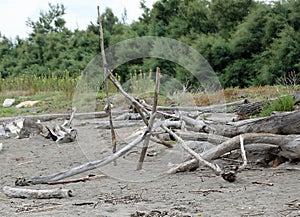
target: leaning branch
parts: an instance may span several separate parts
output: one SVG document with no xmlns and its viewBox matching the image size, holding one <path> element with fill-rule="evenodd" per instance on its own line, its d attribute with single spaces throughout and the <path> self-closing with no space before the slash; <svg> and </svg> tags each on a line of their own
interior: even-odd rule
<svg viewBox="0 0 300 217">
<path fill-rule="evenodd" d="M 190 148 L 185 144 L 184 140 L 181 139 L 177 134 L 173 132 L 165 126 L 163 124 L 162 127 L 165 130 L 176 139 L 183 148 L 184 149 L 190 154 L 196 158 L 194 159 L 198 161 L 198 164 L 201 163 L 209 167 L 210 168 L 218 175 L 222 174 L 223 172 L 217 164 L 213 164 L 206 160 L 197 153 Z"/>
<path fill-rule="evenodd" d="M 57 181 L 78 174 L 100 167 L 104 166 L 110 163 L 126 153 L 131 149 L 137 145 L 142 141 L 143 141 L 148 133 L 147 131 L 141 136 L 140 136 L 130 143 L 110 156 L 107 157 L 102 159 L 86 163 L 67 170 L 57 173 L 42 177 L 34 177 L 28 180 L 25 179 L 21 181 L 16 182 L 17 185 L 23 186 L 31 184 L 46 184 L 49 182 Z"/>
<path fill-rule="evenodd" d="M 242 134 L 244 145 L 259 143 L 269 144 L 273 144 L 281 147 L 282 150 L 280 154 L 282 156 L 292 160 L 293 159 L 300 158 L 300 135 L 281 135 L 265 133 L 245 133 L 247 134 Z M 218 158 L 224 154 L 239 148 L 240 142 L 240 135 L 234 137 L 229 139 L 221 144 L 202 153 L 201 157 L 207 160 L 213 160 Z M 167 173 L 171 174 L 173 173 L 185 171 L 188 169 L 190 170 L 198 168 L 199 165 L 197 159 L 192 159 L 170 169 Z"/>
<path fill-rule="evenodd" d="M 109 120 L 111 133 L 111 138 L 112 142 L 113 152 L 114 154 L 116 151 L 116 136 L 113 124 L 112 118 L 111 105 L 109 97 L 108 82 L 108 73 L 109 75 L 107 60 L 106 61 L 106 56 L 104 48 L 104 40 L 102 24 L 99 6 L 97 7 L 98 11 L 98 20 L 99 24 L 100 40 L 100 46 L 102 57 L 103 64 L 104 70 L 104 82 L 105 86 L 106 102 L 106 112 L 107 112 L 109 116 Z"/>
<path fill-rule="evenodd" d="M 152 111 L 147 129 L 148 132 L 151 132 L 153 127 L 157 109 L 158 102 L 158 98 L 160 85 L 160 76 L 161 78 L 160 70 L 158 67 L 156 70 L 156 83 L 154 95 L 154 101 L 152 109 Z M 148 147 L 151 134 L 147 135 L 144 141 L 144 142 L 141 154 L 140 155 L 139 161 L 137 166 L 137 170 L 141 170 Z"/>
</svg>

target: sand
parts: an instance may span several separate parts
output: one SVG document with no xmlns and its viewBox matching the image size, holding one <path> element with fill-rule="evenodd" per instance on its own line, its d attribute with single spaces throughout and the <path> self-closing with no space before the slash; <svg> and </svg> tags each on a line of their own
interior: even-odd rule
<svg viewBox="0 0 300 217">
<path fill-rule="evenodd" d="M 245 216 L 300 216 L 300 177 L 299 164 L 286 163 L 274 168 L 263 168 L 249 164 L 247 169 L 240 173 L 235 183 L 230 183 L 215 175 L 207 168 L 201 167 L 194 171 L 170 175 L 162 175 L 173 164 L 179 163 L 184 159 L 183 154 L 180 148 L 168 149 L 159 145 L 151 144 L 143 171 L 136 171 L 136 163 L 141 149 L 141 145 L 132 150 L 128 154 L 117 161 L 117 166 L 110 164 L 103 168 L 99 168 L 68 178 L 69 179 L 105 174 L 105 178 L 83 182 L 60 185 L 37 185 L 23 187 L 33 189 L 50 189 L 59 187 L 72 190 L 74 197 L 59 199 L 31 199 L 9 198 L 2 191 L 3 186 L 14 186 L 15 180 L 19 177 L 25 177 L 43 176 L 58 172 L 91 161 L 102 158 L 111 154 L 110 135 L 110 130 L 96 129 L 99 120 L 92 119 L 88 120 L 74 120 L 74 126 L 79 132 L 77 141 L 72 143 L 59 144 L 39 136 L 35 136 L 27 139 L 5 138 L 0 139 L 3 144 L 3 149 L 0 153 L 1 172 L 0 177 L 0 216 L 117 216 Z M 130 141 L 125 138 L 139 127 L 117 129 L 119 147 Z"/>
</svg>

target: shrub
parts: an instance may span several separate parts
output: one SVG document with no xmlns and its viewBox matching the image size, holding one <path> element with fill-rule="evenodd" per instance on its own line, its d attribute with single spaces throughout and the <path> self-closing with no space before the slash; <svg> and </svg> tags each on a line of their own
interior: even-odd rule
<svg viewBox="0 0 300 217">
<path fill-rule="evenodd" d="M 279 98 L 272 102 L 271 102 L 262 108 L 262 110 L 260 114 L 261 117 L 265 117 L 270 115 L 273 111 L 293 111 L 294 105 L 294 100 L 293 96 L 285 96 L 283 97 L 277 97 Z"/>
</svg>

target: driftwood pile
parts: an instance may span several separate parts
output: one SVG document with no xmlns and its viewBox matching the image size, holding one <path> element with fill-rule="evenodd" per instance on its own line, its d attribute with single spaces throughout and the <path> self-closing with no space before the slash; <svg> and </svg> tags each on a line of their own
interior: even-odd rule
<svg viewBox="0 0 300 217">
<path fill-rule="evenodd" d="M 51 139 L 57 143 L 66 143 L 75 141 L 77 136 L 77 130 L 72 128 L 71 125 L 73 119 L 77 108 L 74 107 L 71 114 L 69 119 L 65 120 L 61 125 L 56 124 L 53 126 L 49 126 L 42 123 L 38 118 L 34 117 L 26 117 L 18 118 L 7 123 L 3 123 L 1 126 L 1 136 L 9 137 L 13 135 L 14 136 L 19 139 L 28 138 L 33 136 L 40 135 L 47 139 Z"/>
<path fill-rule="evenodd" d="M 16 182 L 17 185 L 42 184 L 58 181 L 71 176 L 106 165 L 114 161 L 121 156 L 140 143 L 143 142 L 140 158 L 137 164 L 137 169 L 141 169 L 146 155 L 149 142 L 151 140 L 169 147 L 171 146 L 162 134 L 167 134 L 192 156 L 192 158 L 170 169 L 167 174 L 196 169 L 200 164 L 204 164 L 213 170 L 216 174 L 220 175 L 227 181 L 234 181 L 237 173 L 242 171 L 246 167 L 247 163 L 246 153 L 244 146 L 248 147 L 246 150 L 258 150 L 265 153 L 265 159 L 262 159 L 268 164 L 286 161 L 295 161 L 300 159 L 300 111 L 278 113 L 272 116 L 238 121 L 222 120 L 199 120 L 188 112 L 191 108 L 180 108 L 172 107 L 167 112 L 165 107 L 162 108 L 157 105 L 160 81 L 160 69 L 157 67 L 156 78 L 156 85 L 153 105 L 151 106 L 127 94 L 110 72 L 108 77 L 125 97 L 133 104 L 147 128 L 130 143 L 120 149 L 115 151 L 112 155 L 105 158 L 83 164 L 68 170 L 42 177 L 35 177 Z M 212 161 L 238 149 L 242 150 L 241 151 L 242 160 L 239 166 L 233 170 L 225 171 Z M 190 140 L 203 141 L 210 145 L 202 148 L 202 152 L 191 149 L 186 141 Z M 219 106 L 211 106 L 211 111 L 216 111 L 221 107 Z M 114 130 L 113 122 L 109 122 L 111 130 Z M 198 114 L 202 113 L 200 106 L 197 110 Z M 270 159 L 267 159 L 270 155 L 274 156 Z M 127 118 L 131 115 L 127 113 Z M 159 116 L 159 120 L 155 119 Z"/>
<path fill-rule="evenodd" d="M 132 105 L 147 128 L 131 142 L 122 148 L 118 149 L 114 131 L 115 128 L 109 100 L 108 91 L 106 91 L 107 97 L 107 107 L 106 111 L 109 118 L 109 125 L 104 126 L 111 129 L 113 150 L 111 155 L 101 159 L 79 165 L 73 168 L 46 176 L 23 179 L 18 179 L 15 184 L 21 186 L 40 184 L 48 184 L 57 182 L 71 176 L 110 164 L 143 141 L 143 145 L 138 163 L 137 164 L 137 170 L 142 169 L 150 140 L 155 142 L 159 145 L 164 145 L 169 148 L 172 146 L 168 140 L 173 139 L 186 151 L 191 155 L 190 159 L 165 172 L 169 174 L 197 169 L 202 164 L 212 169 L 216 174 L 221 176 L 225 180 L 231 182 L 236 181 L 236 174 L 244 169 L 247 165 L 247 150 L 258 150 L 264 153 L 264 160 L 269 165 L 276 162 L 291 161 L 296 161 L 300 159 L 300 111 L 284 113 L 277 113 L 273 116 L 243 120 L 238 120 L 237 118 L 227 119 L 220 119 L 216 118 L 208 119 L 198 119 L 208 112 L 216 116 L 220 116 L 220 112 L 224 112 L 224 105 L 214 105 L 206 107 L 197 107 L 193 108 L 181 107 L 161 107 L 157 104 L 160 85 L 160 80 L 161 76 L 159 67 L 156 71 L 156 83 L 154 94 L 153 105 L 148 105 L 143 101 L 135 98 L 127 93 L 109 69 L 105 58 L 101 20 L 99 20 L 101 37 L 101 46 L 105 76 L 105 85 L 108 79 L 113 83 L 118 90 Z M 212 161 L 237 150 L 240 150 L 241 159 L 240 165 L 233 169 L 226 171 Z M 264 103 L 245 104 L 244 101 L 230 105 L 239 106 L 231 112 L 243 111 L 241 110 L 251 111 L 252 107 L 255 108 L 255 112 Z M 196 141 L 204 141 L 206 146 L 201 147 L 197 150 L 193 150 L 187 142 L 191 140 Z M 52 137 L 59 137 L 58 133 L 47 128 Z M 58 130 L 64 129 L 65 125 L 62 125 Z M 130 113 L 125 117 L 131 117 Z M 166 133 L 169 139 L 165 138 Z M 8 188 L 6 190 L 14 191 Z"/>
</svg>

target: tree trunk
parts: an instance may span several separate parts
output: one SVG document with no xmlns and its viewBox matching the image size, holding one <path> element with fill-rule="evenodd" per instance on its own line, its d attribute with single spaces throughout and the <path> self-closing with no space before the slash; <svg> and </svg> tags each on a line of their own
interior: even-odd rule
<svg viewBox="0 0 300 217">
<path fill-rule="evenodd" d="M 237 122 L 232 122 L 225 124 L 207 123 L 204 121 L 189 121 L 189 119 L 183 119 L 188 125 L 192 125 L 192 129 L 194 127 L 195 131 L 200 132 L 202 131 L 224 136 L 227 137 L 234 137 L 234 136 L 246 133 L 268 133 L 285 135 L 292 134 L 300 134 L 300 110 L 295 112 L 285 113 L 280 113 L 276 115 L 262 118 L 251 119 Z"/>
</svg>

